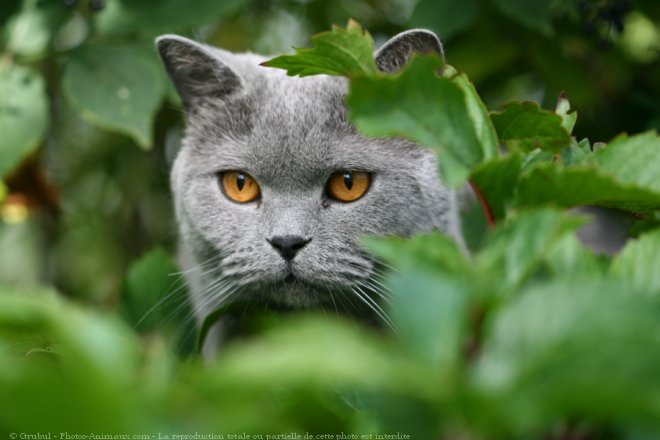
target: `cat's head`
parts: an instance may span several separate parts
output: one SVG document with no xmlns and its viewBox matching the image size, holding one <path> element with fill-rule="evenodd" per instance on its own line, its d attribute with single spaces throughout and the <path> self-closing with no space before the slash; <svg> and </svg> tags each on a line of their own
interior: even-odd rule
<svg viewBox="0 0 660 440">
<path fill-rule="evenodd" d="M 361 136 L 349 122 L 343 102 L 348 89 L 345 78 L 326 76 L 288 77 L 283 70 L 259 66 L 266 58 L 251 54 L 235 54 L 202 45 L 178 36 L 162 36 L 157 41 L 158 50 L 183 103 L 187 126 L 183 144 L 174 163 L 171 179 L 183 253 L 191 259 L 190 270 L 199 272 L 194 282 L 199 292 L 198 307 L 212 309 L 224 300 L 245 299 L 297 307 L 324 305 L 341 308 L 357 301 L 370 302 L 375 292 L 380 290 L 375 261 L 359 244 L 358 238 L 366 234 L 408 236 L 414 233 L 436 229 L 455 234 L 454 195 L 439 182 L 434 154 L 403 139 L 372 139 Z M 387 42 L 375 55 L 378 68 L 385 72 L 397 71 L 414 51 L 442 53 L 440 42 L 430 31 L 408 31 Z"/>
</svg>

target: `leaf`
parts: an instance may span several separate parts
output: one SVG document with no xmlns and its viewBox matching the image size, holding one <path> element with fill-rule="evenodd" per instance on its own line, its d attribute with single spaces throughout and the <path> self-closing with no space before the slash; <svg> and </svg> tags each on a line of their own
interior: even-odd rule
<svg viewBox="0 0 660 440">
<path fill-rule="evenodd" d="M 610 274 L 615 278 L 622 281 L 622 284 L 633 287 L 637 290 L 648 295 L 660 296 L 660 253 L 660 229 L 647 233 L 636 239 L 629 241 L 620 254 L 615 257 L 610 268 Z"/>
<path fill-rule="evenodd" d="M 561 117 L 562 121 L 562 125 L 569 134 L 572 133 L 574 127 L 577 121 L 577 111 L 570 112 L 570 103 L 567 98 L 563 91 L 559 96 L 555 110 L 555 113 Z"/>
<path fill-rule="evenodd" d="M 458 33 L 467 29 L 473 22 L 477 14 L 480 5 L 477 0 L 455 0 L 439 2 L 435 0 L 421 0 L 416 5 L 410 21 L 411 28 L 427 28 L 433 30 L 442 39 L 449 38 Z"/>
<path fill-rule="evenodd" d="M 504 105 L 502 111 L 492 113 L 491 117 L 500 140 L 508 148 L 515 151 L 529 152 L 538 148 L 542 150 L 556 152 L 569 145 L 571 139 L 568 131 L 564 128 L 561 116 L 549 111 L 541 109 L 537 102 L 511 102 Z"/>
<path fill-rule="evenodd" d="M 94 20 L 96 27 L 101 34 L 140 34 L 152 37 L 164 33 L 169 33 L 179 30 L 189 30 L 200 25 L 216 22 L 236 12 L 248 2 L 240 0 L 196 0 L 193 7 L 187 0 L 160 0 L 155 8 L 153 1 L 145 0 L 109 0 L 103 10 L 95 15 Z"/>
<path fill-rule="evenodd" d="M 443 65 L 436 57 L 415 57 L 398 77 L 356 77 L 351 81 L 350 92 L 347 98 L 351 120 L 363 134 L 374 137 L 401 136 L 433 149 L 438 153 L 440 163 L 450 164 L 449 169 L 444 168 L 442 173 L 446 183 L 454 186 L 461 184 L 472 168 L 493 155 L 492 145 L 480 143 L 484 122 L 478 117 L 479 107 L 473 100 L 468 101 L 464 87 L 447 78 L 439 77 L 434 73 Z"/>
<path fill-rule="evenodd" d="M 570 145 L 561 150 L 561 158 L 562 164 L 566 166 L 575 165 L 579 165 L 587 162 L 592 156 L 591 146 L 588 139 L 584 139 L 578 143 L 573 137 Z"/>
<path fill-rule="evenodd" d="M 399 329 L 405 345 L 417 358 L 429 363 L 445 376 L 444 382 L 450 383 L 455 381 L 461 359 L 462 349 L 466 339 L 469 295 L 465 285 L 457 282 L 455 278 L 438 273 L 408 270 L 394 275 L 387 281 L 393 293 L 391 315 L 396 326 Z"/>
<path fill-rule="evenodd" d="M 376 76 L 378 73 L 374 59 L 374 46 L 373 41 L 369 33 L 361 28 L 359 24 L 351 20 L 348 24 L 346 29 L 334 26 L 331 31 L 318 34 L 312 37 L 313 48 L 296 49 L 295 55 L 281 55 L 265 62 L 261 65 L 285 69 L 290 76 L 306 76 L 320 74 L 325 74 L 341 76 L 355 76 L 359 75 Z"/>
<path fill-rule="evenodd" d="M 615 177 L 618 182 L 638 186 L 656 193 L 660 193 L 660 136 L 652 131 L 629 137 L 623 136 L 616 138 L 605 147 L 597 150 L 593 157 L 598 167 L 605 172 Z"/>
<path fill-rule="evenodd" d="M 585 223 L 582 218 L 568 215 L 550 209 L 536 211 L 522 212 L 506 223 L 498 226 L 487 236 L 481 252 L 474 257 L 475 267 L 481 278 L 487 281 L 492 289 L 503 294 L 509 294 L 522 284 L 540 264 L 543 259 L 553 248 L 559 240 Z"/>
<path fill-rule="evenodd" d="M 35 56 L 42 55 L 46 52 L 53 37 L 60 26 L 69 14 L 62 2 L 40 2 L 36 0 L 25 0 L 19 13 L 8 22 L 7 33 L 7 46 L 14 53 L 25 56 Z"/>
<path fill-rule="evenodd" d="M 403 271 L 413 271 L 411 270 L 434 272 L 440 271 L 459 276 L 466 273 L 470 265 L 466 257 L 454 240 L 437 232 L 430 234 L 419 234 L 407 239 L 395 237 L 381 238 L 366 238 L 362 240 L 366 247 L 376 256 Z"/>
<path fill-rule="evenodd" d="M 577 167 L 563 168 L 553 164 L 539 165 L 521 178 L 518 185 L 515 205 L 522 207 L 528 207 L 550 205 L 565 207 L 572 207 L 580 205 L 597 205 L 615 208 L 643 214 L 660 208 L 660 192 L 655 192 L 643 187 L 620 183 L 596 168 L 583 166 Z"/>
<path fill-rule="evenodd" d="M 506 213 L 506 207 L 513 200 L 517 181 L 520 173 L 523 157 L 521 154 L 515 153 L 499 158 L 493 159 L 478 166 L 472 173 L 470 179 L 478 188 L 489 204 L 497 220 L 505 218 Z"/>
<path fill-rule="evenodd" d="M 567 279 L 598 279 L 602 277 L 606 271 L 609 264 L 608 258 L 602 254 L 598 256 L 581 244 L 576 235 L 564 235 L 556 244 L 545 257 L 544 260 L 549 268 L 557 278 Z"/>
<path fill-rule="evenodd" d="M 177 267 L 168 253 L 161 248 L 156 248 L 143 256 L 132 264 L 125 279 L 120 307 L 120 313 L 133 327 L 141 332 L 147 332 L 157 330 L 169 330 L 174 333 L 191 314 L 185 287 Z"/>
<path fill-rule="evenodd" d="M 0 65 L 0 133 L 2 133 L 2 142 L 0 142 L 0 177 L 4 177 L 28 155 L 36 149 L 44 136 L 49 123 L 48 102 L 45 90 L 45 81 L 40 75 L 28 67 L 13 65 L 7 68 Z"/>
<path fill-rule="evenodd" d="M 629 294 L 627 285 L 609 281 L 572 281 L 544 284 L 530 289 L 503 306 L 488 325 L 481 358 L 475 370 L 473 389 L 487 397 L 487 402 L 499 402 L 498 407 L 491 410 L 496 421 L 507 420 L 513 430 L 536 431 L 550 420 L 580 418 L 607 420 L 613 423 L 658 419 L 660 411 L 656 403 L 660 397 L 660 383 L 657 372 L 660 368 L 660 355 L 656 349 L 660 333 L 660 303 L 655 299 Z"/>
<path fill-rule="evenodd" d="M 129 135 L 143 148 L 151 148 L 153 134 L 153 121 L 156 111 L 166 92 L 165 82 L 162 71 L 152 54 L 141 49 L 129 46 L 94 45 L 90 44 L 72 52 L 64 71 L 63 82 L 64 91 L 73 104 L 81 110 L 84 118 L 102 127 Z"/>
</svg>

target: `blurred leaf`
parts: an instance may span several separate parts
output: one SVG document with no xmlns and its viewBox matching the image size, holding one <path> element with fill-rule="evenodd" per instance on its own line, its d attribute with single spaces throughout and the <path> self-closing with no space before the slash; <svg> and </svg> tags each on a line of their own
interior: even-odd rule
<svg viewBox="0 0 660 440">
<path fill-rule="evenodd" d="M 228 347 L 217 365 L 218 369 L 212 382 L 226 384 L 244 384 L 250 387 L 270 387 L 274 385 L 281 387 L 323 389 L 338 387 L 347 391 L 358 389 L 376 389 L 432 398 L 437 385 L 432 377 L 420 373 L 429 371 L 426 367 L 418 365 L 365 330 L 336 319 L 312 319 L 306 318 L 284 323 L 269 331 L 258 339 Z"/>
<path fill-rule="evenodd" d="M 555 111 L 562 119 L 562 125 L 569 134 L 572 133 L 574 127 L 577 121 L 577 111 L 570 112 L 571 107 L 569 102 L 565 94 L 561 93 L 558 99 Z"/>
<path fill-rule="evenodd" d="M 23 158 L 34 151 L 42 140 L 49 123 L 48 104 L 45 89 L 45 82 L 41 75 L 27 67 L 16 65 L 5 66 L 0 62 L 0 133 L 2 133 L 2 141 L 0 145 L 0 178 L 4 176 L 20 163 Z"/>
<path fill-rule="evenodd" d="M 565 214 L 552 210 L 541 210 L 537 211 L 522 212 L 504 224 L 497 226 L 487 237 L 482 251 L 475 258 L 476 268 L 495 290 L 508 294 L 521 285 L 533 272 L 539 265 L 544 257 L 561 238 L 575 230 L 584 223 L 583 219 Z"/>
<path fill-rule="evenodd" d="M 610 268 L 610 273 L 613 277 L 622 281 L 622 284 L 633 287 L 640 291 L 657 297 L 660 293 L 660 250 L 660 230 L 657 229 L 641 236 L 637 239 L 629 241 L 620 254 L 615 257 Z"/>
<path fill-rule="evenodd" d="M 578 165 L 586 162 L 592 155 L 591 146 L 588 139 L 584 139 L 578 143 L 573 137 L 570 145 L 561 150 L 561 154 L 562 164 L 566 166 L 573 165 Z"/>
<path fill-rule="evenodd" d="M 445 383 L 456 382 L 459 371 L 462 349 L 466 340 L 469 294 L 465 286 L 450 277 L 436 273 L 417 270 L 409 270 L 399 274 L 394 274 L 388 283 L 394 293 L 391 308 L 391 315 L 404 340 L 405 346 L 418 358 L 433 365 L 441 374 Z"/>
<path fill-rule="evenodd" d="M 503 219 L 506 214 L 506 207 L 513 199 L 523 159 L 522 154 L 514 153 L 482 163 L 472 173 L 471 180 L 479 189 L 488 202 L 496 219 Z"/>
<path fill-rule="evenodd" d="M 63 87 L 67 96 L 82 112 L 83 117 L 102 127 L 129 135 L 143 148 L 151 148 L 153 133 L 153 119 L 158 108 L 166 93 L 165 81 L 160 67 L 151 53 L 139 48 L 128 46 L 87 45 L 72 52 L 64 71 Z"/>
<path fill-rule="evenodd" d="M 373 41 L 369 33 L 362 29 L 360 25 L 353 21 L 349 21 L 346 30 L 335 25 L 331 31 L 318 34 L 312 37 L 313 48 L 296 49 L 296 55 L 281 55 L 262 64 L 266 66 L 285 69 L 290 76 L 306 76 L 320 74 L 351 76 L 362 75 L 373 76 L 377 75 L 377 70 L 373 55 L 374 49 Z"/>
<path fill-rule="evenodd" d="M 582 245 L 575 235 L 567 235 L 561 238 L 545 257 L 545 261 L 556 278 L 569 278 L 599 279 L 604 275 L 607 269 L 609 262 L 606 256 L 597 256 L 593 252 Z"/>
<path fill-rule="evenodd" d="M 487 397 L 487 402 L 501 402 L 490 411 L 497 425 L 505 420 L 513 431 L 536 431 L 550 420 L 579 418 L 612 422 L 657 421 L 660 414 L 657 402 L 660 397 L 660 382 L 656 373 L 660 367 L 660 356 L 655 348 L 660 341 L 660 325 L 657 318 L 660 308 L 659 301 L 628 294 L 626 285 L 610 282 L 574 281 L 550 283 L 530 289 L 508 303 L 493 317 L 487 329 L 483 353 L 475 371 L 475 391 Z"/>
<path fill-rule="evenodd" d="M 156 330 L 169 331 L 171 337 L 176 334 L 176 330 L 185 327 L 184 323 L 192 314 L 188 303 L 187 292 L 178 268 L 167 253 L 161 248 L 156 248 L 143 256 L 132 264 L 127 274 L 122 292 L 122 301 L 120 307 L 120 314 L 137 330 L 141 332 L 147 332 Z"/>
<path fill-rule="evenodd" d="M 439 232 L 431 234 L 419 234 L 409 239 L 396 237 L 380 238 L 364 238 L 363 242 L 371 252 L 381 259 L 386 261 L 398 269 L 404 271 L 421 270 L 431 272 L 442 272 L 459 276 L 466 273 L 470 264 L 466 256 L 459 248 L 455 241 Z"/>
<path fill-rule="evenodd" d="M 537 148 L 544 150 L 556 152 L 570 143 L 570 134 L 563 125 L 562 117 L 554 113 L 540 108 L 537 102 L 511 102 L 504 105 L 502 111 L 492 113 L 491 117 L 497 131 L 500 140 L 508 148 L 515 151 L 529 152 Z"/>
<path fill-rule="evenodd" d="M 62 300 L 53 292 L 46 289 L 19 289 L 2 286 L 0 290 L 0 387 L 0 427 L 17 431 L 28 428 L 41 430 L 82 429 L 89 431 L 138 428 L 128 420 L 145 420 L 135 404 L 140 398 L 131 387 L 137 369 L 138 349 L 135 339 L 119 322 L 102 315 L 82 310 Z"/>
<path fill-rule="evenodd" d="M 416 5 L 412 16 L 410 19 L 410 26 L 414 28 L 427 28 L 432 30 L 437 33 L 439 37 L 443 39 L 452 37 L 455 34 L 467 29 L 473 22 L 480 5 L 478 0 L 452 0 L 439 2 L 436 0 L 421 0 Z"/>
<path fill-rule="evenodd" d="M 7 43 L 8 49 L 17 54 L 25 56 L 31 56 L 43 54 L 47 49 L 56 31 L 69 14 L 62 1 L 53 1 L 45 2 L 37 0 L 24 0 L 20 13 L 13 17 L 7 28 Z"/>
<path fill-rule="evenodd" d="M 170 33 L 179 30 L 188 30 L 197 26 L 219 21 L 246 6 L 248 2 L 239 0 L 197 0 L 193 5 L 185 0 L 160 0 L 156 6 L 153 1 L 145 0 L 108 0 L 105 8 L 99 13 L 95 15 L 95 23 L 100 34 L 143 34 L 150 37 L 163 33 Z"/>
<path fill-rule="evenodd" d="M 536 0 L 532 1 L 524 0 L 495 0 L 495 5 L 504 13 L 514 20 L 527 27 L 532 30 L 539 31 L 547 34 L 552 31 L 551 22 L 551 12 L 552 0 Z"/>
<path fill-rule="evenodd" d="M 463 182 L 472 167 L 493 156 L 493 145 L 482 142 L 485 124 L 477 101 L 466 98 L 465 82 L 461 85 L 447 78 L 438 77 L 435 73 L 443 64 L 435 57 L 416 57 L 397 77 L 358 77 L 353 79 L 347 101 L 352 122 L 367 136 L 381 137 L 388 136 L 401 136 L 434 149 L 439 154 L 439 162 L 452 165 L 450 169 L 444 168 L 443 177 L 448 184 L 455 186 Z"/>
<path fill-rule="evenodd" d="M 660 193 L 660 137 L 655 132 L 651 131 L 630 137 L 622 136 L 615 139 L 604 148 L 598 149 L 593 157 L 599 168 L 615 177 L 618 182 L 634 185 L 650 190 L 656 193 Z"/>
<path fill-rule="evenodd" d="M 572 207 L 580 205 L 598 205 L 616 208 L 639 213 L 647 213 L 660 207 L 660 192 L 655 192 L 645 188 L 617 182 L 610 176 L 595 168 L 582 166 L 578 167 L 563 168 L 552 164 L 539 165 L 527 174 L 521 177 L 517 190 L 516 205 L 523 207 L 550 205 L 565 207 Z"/>
</svg>

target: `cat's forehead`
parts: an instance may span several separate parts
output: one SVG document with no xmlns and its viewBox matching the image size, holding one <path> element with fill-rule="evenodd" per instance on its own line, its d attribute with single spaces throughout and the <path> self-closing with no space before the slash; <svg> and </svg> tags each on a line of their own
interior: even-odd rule
<svg viewBox="0 0 660 440">
<path fill-rule="evenodd" d="M 223 168 L 241 168 L 264 179 L 281 182 L 293 179 L 305 184 L 326 178 L 329 171 L 342 168 L 375 169 L 390 166 L 388 155 L 394 154 L 399 145 L 395 143 L 383 151 L 384 145 L 363 138 L 349 122 L 344 102 L 348 84 L 344 78 L 327 76 L 289 77 L 283 71 L 261 67 L 255 72 L 244 75 L 244 88 L 241 94 L 218 107 L 212 108 L 198 117 L 202 123 L 196 124 L 195 133 L 204 145 L 205 154 L 220 162 Z"/>
</svg>

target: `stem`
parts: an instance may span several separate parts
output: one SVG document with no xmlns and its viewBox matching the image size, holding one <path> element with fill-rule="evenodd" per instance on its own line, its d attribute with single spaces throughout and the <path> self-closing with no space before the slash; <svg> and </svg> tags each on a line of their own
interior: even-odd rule
<svg viewBox="0 0 660 440">
<path fill-rule="evenodd" d="M 478 187 L 474 182 L 470 180 L 469 183 L 481 206 L 484 212 L 487 224 L 489 229 L 494 227 L 496 223 L 496 219 L 491 207 L 489 203 L 481 191 Z"/>
</svg>

